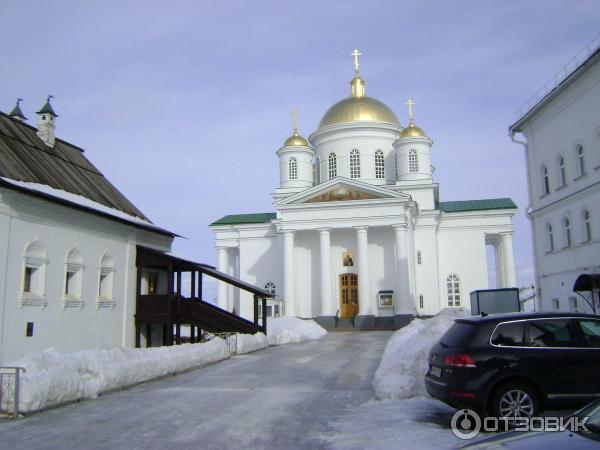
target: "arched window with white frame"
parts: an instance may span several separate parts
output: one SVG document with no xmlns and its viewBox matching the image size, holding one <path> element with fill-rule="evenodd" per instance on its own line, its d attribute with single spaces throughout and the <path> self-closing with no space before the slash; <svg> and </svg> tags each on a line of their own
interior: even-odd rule
<svg viewBox="0 0 600 450">
<path fill-rule="evenodd" d="M 561 187 L 566 186 L 567 182 L 567 172 L 566 163 L 564 158 L 561 154 L 558 159 L 558 172 L 560 184 Z"/>
<path fill-rule="evenodd" d="M 592 239 L 592 229 L 591 216 L 590 212 L 587 209 L 582 212 L 583 238 L 583 242 L 590 242 Z"/>
<path fill-rule="evenodd" d="M 563 217 L 562 221 L 563 231 L 563 247 L 566 248 L 571 247 L 572 243 L 571 224 L 570 219 L 567 217 Z"/>
<path fill-rule="evenodd" d="M 409 172 L 414 173 L 418 172 L 419 170 L 418 152 L 414 149 L 410 149 L 408 156 L 409 168 Z"/>
<path fill-rule="evenodd" d="M 360 154 L 358 150 L 357 149 L 353 149 L 350 153 L 350 178 L 360 178 L 361 174 L 360 161 Z"/>
<path fill-rule="evenodd" d="M 337 158 L 336 154 L 332 152 L 328 156 L 328 179 L 331 180 L 337 177 Z"/>
<path fill-rule="evenodd" d="M 586 174 L 587 169 L 586 168 L 585 156 L 584 147 L 580 144 L 578 144 L 575 151 L 577 160 L 578 174 L 578 176 L 582 176 Z"/>
<path fill-rule="evenodd" d="M 24 253 L 23 258 L 24 263 L 23 268 L 23 277 L 22 282 L 20 306 L 34 306 L 43 307 L 47 304 L 45 298 L 45 278 L 47 261 L 46 256 L 46 251 L 43 245 L 39 241 L 34 241 L 27 246 Z"/>
<path fill-rule="evenodd" d="M 83 258 L 80 252 L 74 247 L 67 255 L 65 267 L 64 292 L 64 307 L 83 307 L 83 301 L 82 297 L 83 287 L 83 271 L 84 267 L 83 262 Z"/>
<path fill-rule="evenodd" d="M 376 179 L 384 179 L 385 177 L 385 166 L 384 155 L 382 150 L 377 150 L 375 153 L 375 175 Z"/>
<path fill-rule="evenodd" d="M 546 230 L 547 248 L 547 252 L 553 252 L 555 248 L 554 239 L 553 227 L 550 223 L 546 223 Z"/>
<path fill-rule="evenodd" d="M 549 194 L 550 192 L 550 182 L 548 169 L 546 166 L 542 166 L 542 184 L 543 194 Z"/>
<path fill-rule="evenodd" d="M 447 290 L 448 306 L 453 307 L 460 306 L 461 302 L 460 285 L 460 280 L 457 274 L 452 274 L 447 277 L 446 283 L 447 281 Z"/>
<path fill-rule="evenodd" d="M 115 306 L 114 289 L 115 268 L 113 258 L 106 252 L 100 261 L 99 282 L 97 304 L 97 308 L 107 307 L 113 308 Z"/>
<path fill-rule="evenodd" d="M 297 160 L 295 157 L 291 157 L 288 164 L 289 178 L 291 180 L 296 180 L 298 177 L 298 165 Z"/>
</svg>

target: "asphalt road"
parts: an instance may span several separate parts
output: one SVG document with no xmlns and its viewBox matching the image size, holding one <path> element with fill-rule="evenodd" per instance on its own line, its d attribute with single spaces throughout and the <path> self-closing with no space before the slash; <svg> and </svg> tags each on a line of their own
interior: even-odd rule
<svg viewBox="0 0 600 450">
<path fill-rule="evenodd" d="M 328 447 L 324 439 L 331 431 L 329 424 L 353 408 L 374 397 L 371 381 L 391 332 L 339 332 L 329 334 L 319 341 L 268 348 L 252 354 L 241 356 L 204 368 L 86 401 L 36 414 L 21 420 L 0 422 L 0 448 L 5 449 L 193 449 L 315 449 Z"/>
</svg>

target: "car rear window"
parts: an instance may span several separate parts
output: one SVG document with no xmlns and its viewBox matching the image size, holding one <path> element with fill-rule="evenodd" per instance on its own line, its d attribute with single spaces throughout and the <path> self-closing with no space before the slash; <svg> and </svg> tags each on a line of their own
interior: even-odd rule
<svg viewBox="0 0 600 450">
<path fill-rule="evenodd" d="M 582 333 L 585 343 L 586 347 L 600 348 L 600 321 L 592 319 L 581 319 L 577 320 L 580 329 Z"/>
<path fill-rule="evenodd" d="M 444 334 L 440 340 L 440 343 L 445 346 L 453 348 L 460 347 L 465 347 L 466 345 L 472 337 L 476 329 L 476 326 L 472 324 L 463 322 L 455 322 L 449 330 Z"/>
<path fill-rule="evenodd" d="M 535 320 L 529 321 L 527 326 L 528 332 L 528 345 L 534 347 L 575 347 L 579 345 L 574 336 L 572 325 L 572 321 L 568 319 L 546 319 L 544 320 Z"/>
<path fill-rule="evenodd" d="M 499 346 L 525 346 L 525 321 L 500 323 L 495 330 L 491 338 L 491 344 Z"/>
</svg>

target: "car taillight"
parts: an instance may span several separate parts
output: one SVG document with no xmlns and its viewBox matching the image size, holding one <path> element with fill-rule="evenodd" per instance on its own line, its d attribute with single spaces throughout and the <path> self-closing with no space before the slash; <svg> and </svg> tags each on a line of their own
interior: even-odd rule
<svg viewBox="0 0 600 450">
<path fill-rule="evenodd" d="M 475 368 L 476 366 L 475 362 L 469 355 L 465 354 L 455 354 L 453 355 L 447 355 L 445 358 L 445 364 L 452 367 L 469 368 Z"/>
</svg>

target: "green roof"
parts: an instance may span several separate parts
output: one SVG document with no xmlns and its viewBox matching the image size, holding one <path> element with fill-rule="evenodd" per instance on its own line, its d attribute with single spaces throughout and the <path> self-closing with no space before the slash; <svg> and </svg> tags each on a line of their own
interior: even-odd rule
<svg viewBox="0 0 600 450">
<path fill-rule="evenodd" d="M 24 119 L 22 120 L 27 120 L 22 111 L 19 104 L 21 100 L 22 99 L 19 99 L 16 104 L 12 111 L 11 111 L 9 115 L 12 117 L 18 117 Z"/>
<path fill-rule="evenodd" d="M 37 110 L 37 114 L 42 114 L 46 113 L 48 114 L 52 114 L 57 117 L 59 117 L 58 116 L 53 109 L 50 103 L 50 97 L 49 97 L 46 102 L 43 106 L 38 112 Z"/>
<path fill-rule="evenodd" d="M 509 209 L 516 209 L 517 205 L 509 198 L 498 198 L 494 199 L 469 200 L 461 201 L 457 201 L 439 202 L 437 206 L 442 212 L 458 212 L 477 211 L 486 210 Z"/>
<path fill-rule="evenodd" d="M 225 216 L 218 220 L 209 225 L 228 225 L 251 224 L 255 224 L 268 223 L 277 217 L 276 213 L 252 213 L 250 214 L 243 214 L 229 215 Z"/>
</svg>

